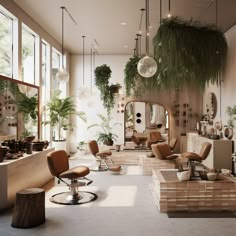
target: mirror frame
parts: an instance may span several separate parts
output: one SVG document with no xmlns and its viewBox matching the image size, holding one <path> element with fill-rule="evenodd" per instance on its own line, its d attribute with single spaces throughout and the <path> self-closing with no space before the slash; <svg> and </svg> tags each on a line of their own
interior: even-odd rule
<svg viewBox="0 0 236 236">
<path fill-rule="evenodd" d="M 41 137 L 40 134 L 40 109 L 39 111 L 40 107 L 40 101 L 39 86 L 34 85 L 21 81 L 11 78 L 3 76 L 4 75 L 0 75 L 0 80 L 4 80 L 14 83 L 27 86 L 33 88 L 37 89 L 38 99 L 38 114 L 37 129 L 38 129 L 37 136 L 35 136 L 39 139 Z M 16 138 L 19 139 L 19 132 L 18 121 L 17 123 L 17 129 Z"/>
<path fill-rule="evenodd" d="M 208 115 L 209 119 L 213 120 L 216 116 L 217 112 L 217 99 L 215 93 L 211 92 L 210 91 L 207 95 L 206 108 L 206 112 Z"/>
<path fill-rule="evenodd" d="M 148 101 L 144 100 L 130 100 L 125 104 L 124 111 L 124 145 L 126 145 L 126 124 L 125 115 L 126 109 L 128 104 L 132 102 L 141 102 L 145 103 L 145 105 L 149 103 L 149 104 L 153 104 L 158 105 L 164 107 L 164 109 L 168 112 L 169 116 L 168 123 L 168 128 L 169 126 L 168 130 L 167 135 L 168 133 L 168 143 L 170 140 L 170 127 L 171 129 L 170 124 L 170 111 L 163 105 L 157 102 Z"/>
</svg>

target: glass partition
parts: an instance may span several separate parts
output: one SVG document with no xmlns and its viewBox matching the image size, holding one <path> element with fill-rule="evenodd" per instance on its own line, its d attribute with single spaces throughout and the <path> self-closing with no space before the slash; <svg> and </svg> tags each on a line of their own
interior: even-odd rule
<svg viewBox="0 0 236 236">
<path fill-rule="evenodd" d="M 39 137 L 39 132 L 38 107 L 38 87 L 31 85 L 18 81 L 1 76 L 0 77 L 0 140 L 17 139 L 22 139 L 26 136 L 34 136 Z"/>
</svg>

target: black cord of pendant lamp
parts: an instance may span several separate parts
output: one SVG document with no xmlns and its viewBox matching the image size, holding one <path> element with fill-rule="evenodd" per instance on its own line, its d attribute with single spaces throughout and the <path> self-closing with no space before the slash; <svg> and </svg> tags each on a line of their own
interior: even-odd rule
<svg viewBox="0 0 236 236">
<path fill-rule="evenodd" d="M 85 72 L 84 74 L 85 66 L 85 47 L 84 42 L 85 36 L 84 35 L 82 36 L 83 40 L 83 86 L 84 84 L 84 78 Z"/>
<path fill-rule="evenodd" d="M 62 30 L 62 36 L 61 41 L 62 39 L 62 45 L 61 43 L 62 47 L 62 67 L 64 70 L 64 57 L 63 59 L 64 55 L 64 13 L 65 7 L 63 6 L 59 8 L 63 9 L 62 10 L 62 27 L 61 32 Z"/>
</svg>

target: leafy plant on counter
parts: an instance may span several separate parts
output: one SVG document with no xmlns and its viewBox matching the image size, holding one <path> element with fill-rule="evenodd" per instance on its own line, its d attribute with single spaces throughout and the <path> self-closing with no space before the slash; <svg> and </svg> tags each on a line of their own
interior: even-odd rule
<svg viewBox="0 0 236 236">
<path fill-rule="evenodd" d="M 227 120 L 228 125 L 234 127 L 234 122 L 236 119 L 236 105 L 232 106 L 234 107 L 228 106 L 226 108 L 226 113 L 229 117 L 228 122 Z"/>
</svg>

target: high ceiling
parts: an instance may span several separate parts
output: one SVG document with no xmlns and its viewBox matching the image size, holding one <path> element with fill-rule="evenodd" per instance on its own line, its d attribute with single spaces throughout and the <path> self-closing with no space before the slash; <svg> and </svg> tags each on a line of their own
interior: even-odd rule
<svg viewBox="0 0 236 236">
<path fill-rule="evenodd" d="M 76 26 L 65 11 L 64 28 L 64 46 L 73 54 L 82 54 L 82 35 L 85 35 L 85 52 L 89 54 L 91 47 L 95 47 L 99 54 L 132 54 L 135 47 L 135 39 L 138 32 L 141 15 L 141 8 L 145 8 L 145 0 L 13 0 L 17 4 L 55 38 L 61 43 L 61 11 L 60 6 L 65 6 L 78 24 Z M 221 30 L 225 32 L 236 23 L 236 16 L 235 12 L 236 6 L 236 0 L 218 0 L 217 16 L 216 18 L 216 0 L 170 0 L 170 11 L 173 16 L 178 16 L 184 19 L 191 20 L 189 19 L 197 20 L 203 23 L 215 24 L 217 17 L 218 26 Z M 156 34 L 160 20 L 160 0 L 149 0 L 150 10 L 150 21 L 151 27 L 150 32 L 151 38 Z M 169 0 L 161 0 L 162 8 L 161 13 L 162 17 L 167 17 L 169 6 Z M 142 32 L 145 32 L 145 17 L 143 17 L 142 24 Z M 142 36 L 142 50 L 144 53 L 145 44 L 144 36 Z M 125 22 L 125 26 L 120 23 Z"/>
</svg>

